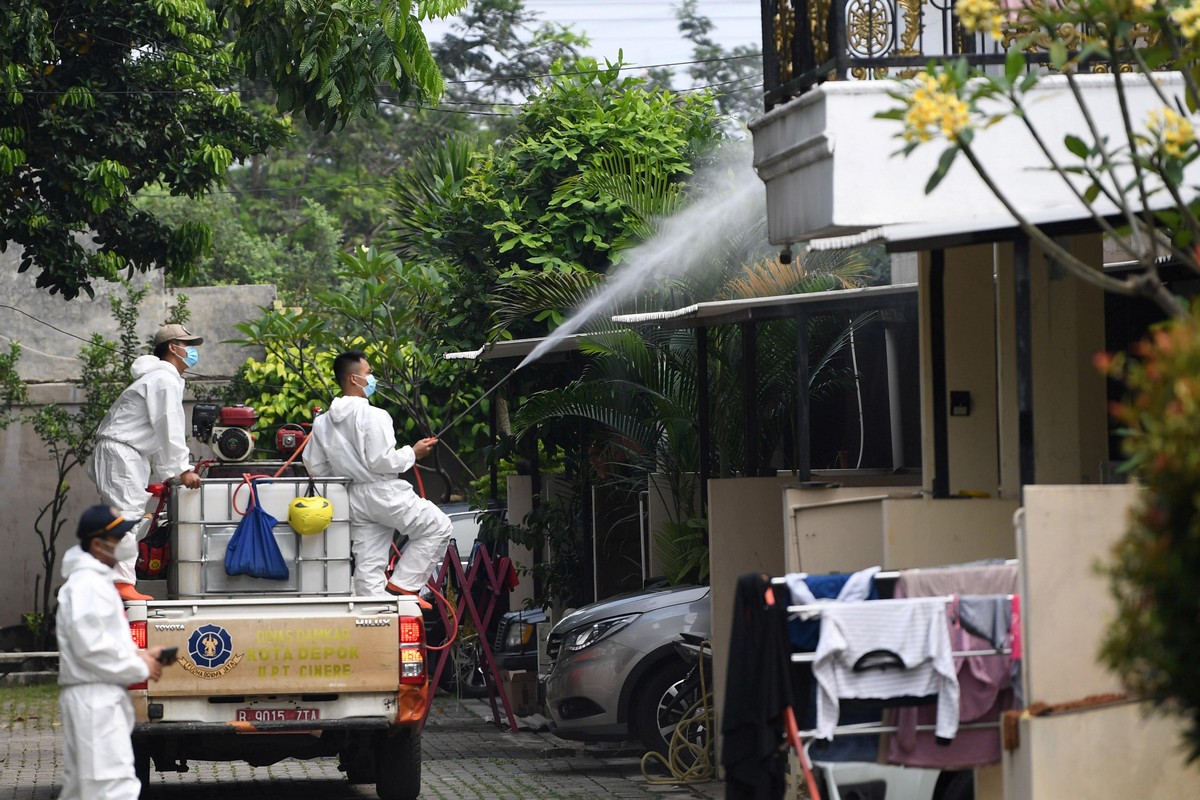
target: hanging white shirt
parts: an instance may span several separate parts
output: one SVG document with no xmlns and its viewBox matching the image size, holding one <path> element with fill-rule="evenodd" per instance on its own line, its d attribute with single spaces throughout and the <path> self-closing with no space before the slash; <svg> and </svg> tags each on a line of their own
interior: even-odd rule
<svg viewBox="0 0 1200 800">
<path fill-rule="evenodd" d="M 817 738 L 831 739 L 838 720 L 840 699 L 884 700 L 902 697 L 937 697 L 936 736 L 951 740 L 957 732 L 959 717 L 959 689 L 945 617 L 945 601 L 940 598 L 920 598 L 848 604 L 831 604 L 822 607 L 820 638 L 812 666 L 813 674 L 818 683 Z M 866 666 L 880 663 L 891 663 L 887 668 Z"/>
</svg>

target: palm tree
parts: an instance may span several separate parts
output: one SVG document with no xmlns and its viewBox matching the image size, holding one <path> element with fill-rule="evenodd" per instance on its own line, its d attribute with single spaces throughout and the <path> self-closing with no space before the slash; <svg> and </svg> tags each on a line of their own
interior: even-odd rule
<svg viewBox="0 0 1200 800">
<path fill-rule="evenodd" d="M 691 270 L 635 296 L 617 299 L 583 328 L 590 334 L 579 346 L 590 359 L 581 377 L 565 386 L 541 391 L 526 400 L 512 419 L 516 436 L 564 418 L 580 419 L 599 459 L 594 465 L 610 480 L 644 488 L 647 474 L 657 472 L 666 476 L 677 523 L 659 534 L 659 546 L 673 566 L 671 578 L 704 579 L 707 568 L 704 526 L 695 503 L 695 475 L 699 462 L 697 362 L 694 332 L 651 328 L 635 331 L 614 327 L 609 320 L 613 314 L 672 308 L 696 302 L 810 292 L 860 285 L 869 266 L 854 252 L 824 253 L 790 263 L 761 255 L 766 249 L 764 223 L 756 228 L 739 228 L 723 239 L 722 251 L 710 254 L 708 268 Z M 741 356 L 740 332 L 735 326 L 710 330 L 711 396 L 722 398 L 713 408 L 713 443 L 720 476 L 741 472 L 745 449 L 740 438 L 742 410 L 748 401 L 764 411 L 758 452 L 771 452 L 795 440 L 796 373 L 792 368 L 796 321 L 782 320 L 761 325 L 758 334 L 761 371 L 757 397 L 742 398 L 737 366 Z M 613 155 L 601 162 L 603 168 L 579 177 L 638 212 L 640 236 L 649 241 L 666 217 L 686 206 L 684 187 L 647 164 Z M 495 331 L 502 331 L 512 322 L 548 312 L 580 307 L 603 293 L 610 278 L 596 274 L 544 273 L 507 285 L 495 294 Z M 854 378 L 836 359 L 847 348 L 851 329 L 841 320 L 815 318 L 809 322 L 811 375 L 806 389 L 813 398 L 834 396 Z M 860 328 L 873 318 L 865 314 L 851 323 Z M 785 464 L 794 448 L 784 446 Z"/>
</svg>

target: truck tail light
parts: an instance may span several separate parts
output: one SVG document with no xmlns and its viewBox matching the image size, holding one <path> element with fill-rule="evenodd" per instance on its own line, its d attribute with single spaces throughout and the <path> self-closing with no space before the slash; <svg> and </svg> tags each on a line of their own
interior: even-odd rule
<svg viewBox="0 0 1200 800">
<path fill-rule="evenodd" d="M 148 645 L 148 625 L 146 621 L 136 621 L 130 623 L 130 630 L 132 639 L 135 645 L 139 649 L 146 649 Z M 148 689 L 147 682 L 143 681 L 129 686 L 128 689 Z"/>
<path fill-rule="evenodd" d="M 424 633 L 424 620 L 420 617 L 400 617 L 399 625 L 400 683 L 404 685 L 418 685 L 423 684 L 427 681 Z"/>
</svg>

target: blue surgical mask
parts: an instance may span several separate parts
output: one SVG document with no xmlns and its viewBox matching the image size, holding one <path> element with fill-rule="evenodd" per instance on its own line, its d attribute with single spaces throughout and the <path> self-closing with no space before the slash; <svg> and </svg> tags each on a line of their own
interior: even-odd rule
<svg viewBox="0 0 1200 800">
<path fill-rule="evenodd" d="M 371 374 L 366 376 L 366 382 L 363 388 L 364 394 L 366 398 L 370 398 L 375 393 L 377 381 L 374 375 Z"/>
<path fill-rule="evenodd" d="M 188 368 L 194 367 L 199 361 L 199 352 L 197 347 L 188 345 L 183 348 L 185 353 L 183 357 L 183 361 Z"/>
</svg>

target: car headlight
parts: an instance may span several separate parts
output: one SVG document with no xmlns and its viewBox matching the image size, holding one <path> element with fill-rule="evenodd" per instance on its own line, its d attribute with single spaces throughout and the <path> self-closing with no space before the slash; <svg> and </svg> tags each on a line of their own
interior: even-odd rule
<svg viewBox="0 0 1200 800">
<path fill-rule="evenodd" d="M 598 621 L 590 625 L 574 629 L 565 635 L 563 645 L 566 650 L 574 652 L 593 645 L 623 629 L 636 619 L 641 614 L 631 614 Z"/>
<path fill-rule="evenodd" d="M 517 621 L 512 624 L 507 631 L 504 643 L 504 648 L 505 652 L 520 651 L 528 644 L 532 637 L 535 626 L 524 622 Z"/>
</svg>

